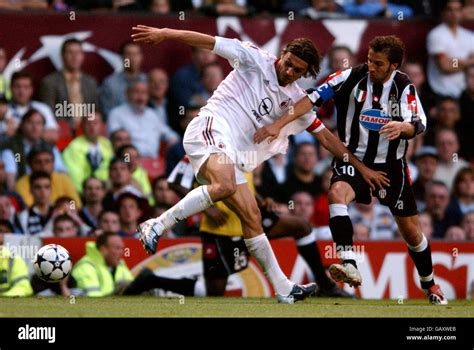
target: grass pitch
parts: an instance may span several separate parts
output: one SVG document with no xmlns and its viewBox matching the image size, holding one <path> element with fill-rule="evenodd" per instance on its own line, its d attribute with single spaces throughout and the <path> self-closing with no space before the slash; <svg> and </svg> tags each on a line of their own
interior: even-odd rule
<svg viewBox="0 0 474 350">
<path fill-rule="evenodd" d="M 16 298 L 10 299 L 0 298 L 0 317 L 154 317 L 328 317 L 434 317 L 438 318 L 461 317 L 472 317 L 474 313 L 474 300 L 452 300 L 449 305 L 445 306 L 430 305 L 427 300 L 406 300 L 403 304 L 399 304 L 397 300 L 353 300 L 326 298 L 314 298 L 291 305 L 278 305 L 276 299 L 242 298 L 220 297 L 221 298 L 175 297 L 118 297 L 96 298 L 77 298 L 73 299 L 58 297 L 49 298 Z"/>
</svg>

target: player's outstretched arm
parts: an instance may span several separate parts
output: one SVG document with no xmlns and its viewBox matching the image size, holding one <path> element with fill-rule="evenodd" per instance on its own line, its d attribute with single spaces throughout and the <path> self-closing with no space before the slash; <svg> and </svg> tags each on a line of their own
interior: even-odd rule
<svg viewBox="0 0 474 350">
<path fill-rule="evenodd" d="M 364 179 L 370 186 L 375 191 L 377 186 L 380 189 L 391 186 L 385 172 L 377 171 L 371 169 L 366 166 L 354 156 L 338 138 L 331 132 L 326 127 L 317 132 L 313 132 L 313 135 L 317 138 L 321 145 L 331 152 L 335 156 L 340 159 L 351 164 L 360 172 Z"/>
<path fill-rule="evenodd" d="M 215 38 L 212 36 L 192 31 L 169 29 L 171 28 L 156 28 L 143 25 L 137 25 L 136 27 L 132 27 L 133 34 L 131 36 L 134 42 L 139 42 L 153 44 L 157 44 L 165 40 L 173 40 L 187 44 L 191 46 L 212 50 L 215 44 Z"/>
<path fill-rule="evenodd" d="M 313 106 L 312 101 L 306 96 L 300 100 L 284 115 L 271 124 L 263 126 L 262 128 L 258 129 L 254 135 L 254 142 L 258 144 L 265 140 L 265 139 L 269 138 L 268 142 L 271 142 L 277 138 L 278 138 L 281 129 L 288 124 L 303 115 L 307 113 Z"/>
</svg>

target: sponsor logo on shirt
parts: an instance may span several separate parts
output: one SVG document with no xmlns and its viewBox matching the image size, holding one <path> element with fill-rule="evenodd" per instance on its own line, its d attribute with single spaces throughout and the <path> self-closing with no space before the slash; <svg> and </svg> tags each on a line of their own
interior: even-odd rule
<svg viewBox="0 0 474 350">
<path fill-rule="evenodd" d="M 374 109 L 368 109 L 361 112 L 359 119 L 360 124 L 364 127 L 369 130 L 378 131 L 386 124 L 392 120 L 392 117 L 386 113 L 382 110 Z"/>
</svg>

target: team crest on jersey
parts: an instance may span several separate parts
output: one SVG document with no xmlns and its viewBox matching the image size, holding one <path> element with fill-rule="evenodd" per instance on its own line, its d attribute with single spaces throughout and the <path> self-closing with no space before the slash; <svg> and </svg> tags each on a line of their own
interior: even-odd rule
<svg viewBox="0 0 474 350">
<path fill-rule="evenodd" d="M 361 112 L 359 119 L 360 124 L 364 127 L 369 130 L 378 131 L 386 124 L 392 120 L 392 117 L 382 110 L 374 109 L 368 109 Z"/>
<path fill-rule="evenodd" d="M 286 100 L 281 102 L 280 104 L 280 108 L 282 109 L 286 109 L 290 104 L 291 100 L 290 98 Z"/>
<path fill-rule="evenodd" d="M 226 147 L 224 143 L 223 142 L 219 142 L 218 144 L 218 148 L 223 149 L 227 148 Z"/>
</svg>

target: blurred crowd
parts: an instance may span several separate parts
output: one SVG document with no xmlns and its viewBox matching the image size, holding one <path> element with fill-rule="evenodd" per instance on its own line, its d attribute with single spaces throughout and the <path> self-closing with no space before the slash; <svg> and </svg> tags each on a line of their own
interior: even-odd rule
<svg viewBox="0 0 474 350">
<path fill-rule="evenodd" d="M 87 11 L 143 12 L 161 15 L 175 14 L 184 11 L 188 14 L 193 13 L 208 16 L 245 16 L 282 15 L 300 16 L 314 19 L 325 18 L 375 17 L 403 19 L 413 17 L 439 17 L 443 1 L 435 0 L 0 0 L 0 8 L 11 10 L 33 10 L 66 11 L 76 10 Z M 462 15 L 465 20 L 474 20 L 474 0 L 466 0 Z"/>
<path fill-rule="evenodd" d="M 192 50 L 191 63 L 181 67 L 170 77 L 166 71 L 158 67 L 146 72 L 142 68 L 145 58 L 140 45 L 130 42 L 122 43 L 120 51 L 125 63 L 123 71 L 109 76 L 98 85 L 96 78 L 81 70 L 86 58 L 80 40 L 67 39 L 60 50 L 64 69 L 50 73 L 37 83 L 27 70 L 15 72 L 8 81 L 1 73 L 8 62 L 8 53 L 0 46 L 0 232 L 63 237 L 96 236 L 105 231 L 117 232 L 121 237 L 135 237 L 137 224 L 152 216 L 156 216 L 177 203 L 179 195 L 169 188 L 166 178 L 185 153 L 180 139 L 187 125 L 226 76 L 213 52 L 199 49 Z M 407 56 L 401 70 L 407 73 L 416 87 L 428 119 L 427 132 L 412 141 L 407 156 L 421 219 L 422 230 L 427 237 L 453 241 L 474 241 L 474 105 L 474 34 L 460 25 L 466 14 L 472 14 L 472 2 L 450 1 L 441 14 L 442 22 L 431 30 L 426 39 L 428 63 L 412 61 Z M 330 239 L 327 191 L 329 186 L 331 155 L 308 134 L 300 134 L 291 139 L 289 153 L 272 158 L 255 170 L 254 177 L 255 188 L 269 210 L 303 216 L 311 222 L 318 239 Z M 424 13 L 420 6 L 434 10 L 438 1 L 295 1 L 243 1 L 210 3 L 190 1 L 192 7 L 228 5 L 271 12 L 292 8 L 348 14 L 349 7 L 381 5 L 386 10 L 391 6 L 409 6 L 414 14 Z M 374 200 L 370 205 L 353 204 L 349 209 L 354 223 L 356 240 L 399 239 L 395 223 L 388 209 Z M 301 80 L 301 85 L 308 88 L 323 82 L 329 74 L 359 64 L 349 47 L 333 46 L 326 54 L 327 58 L 317 81 Z M 139 6 L 133 1 L 116 3 L 78 0 L 70 3 L 53 2 L 47 7 L 108 8 Z M 199 215 L 179 225 L 167 236 L 174 237 L 198 233 Z M 336 130 L 334 105 L 326 104 L 317 112 L 329 129 Z M 185 2 L 156 0 L 146 6 L 169 11 Z M 12 5 L 39 3 L 43 1 L 10 1 Z M 70 106 L 94 107 L 79 110 Z"/>
</svg>

